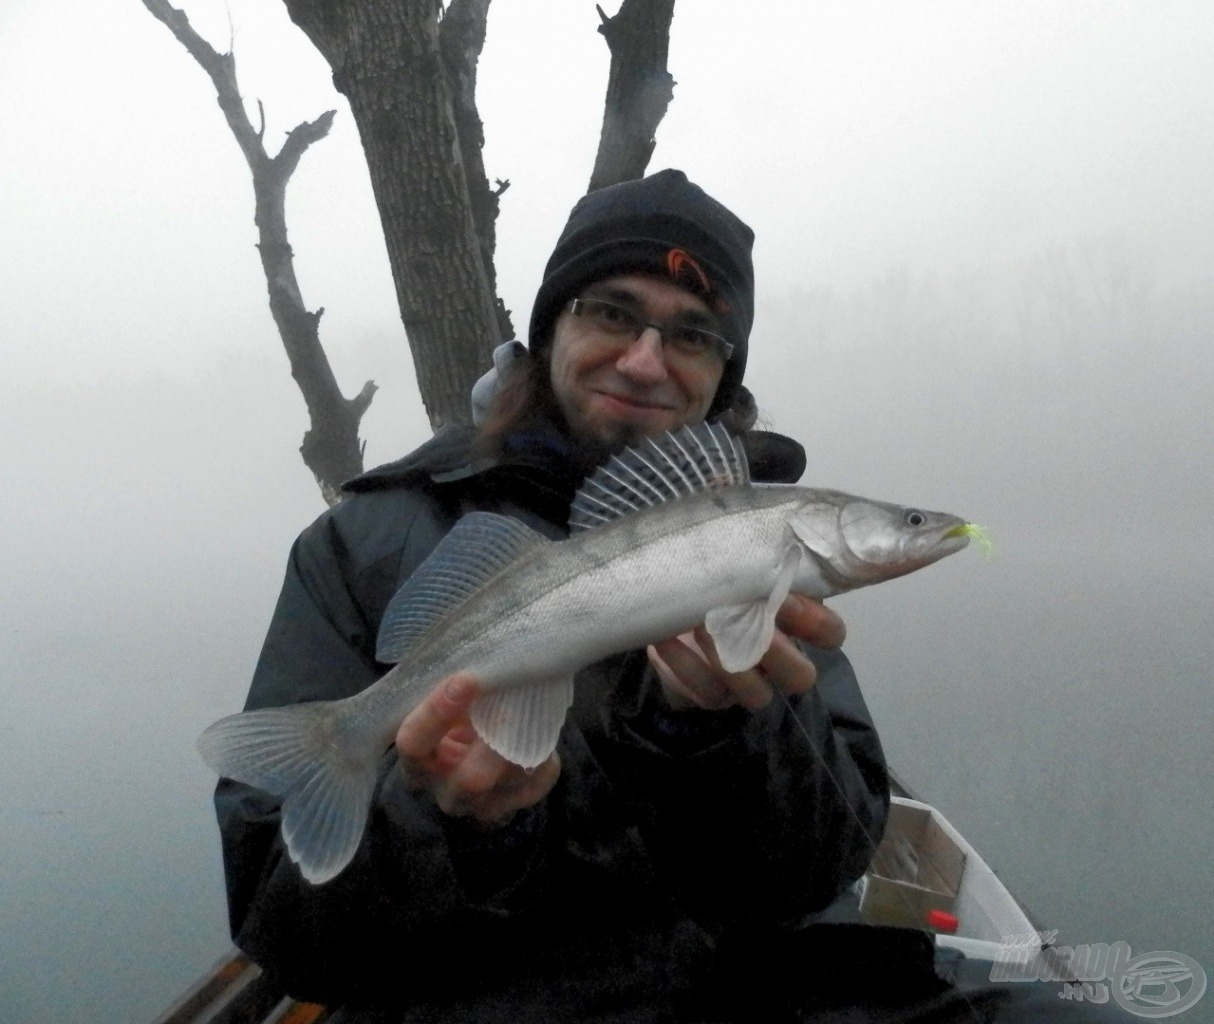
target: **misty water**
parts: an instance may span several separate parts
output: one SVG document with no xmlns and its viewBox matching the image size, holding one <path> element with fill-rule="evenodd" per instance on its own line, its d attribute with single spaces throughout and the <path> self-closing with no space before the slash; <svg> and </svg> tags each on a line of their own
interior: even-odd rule
<svg viewBox="0 0 1214 1024">
<path fill-rule="evenodd" d="M 1210 807 L 1214 578 L 1212 411 L 1211 280 L 1163 285 L 1114 238 L 1050 248 L 1023 262 L 934 277 L 894 269 L 852 289 L 813 288 L 762 298 L 749 375 L 772 427 L 799 437 L 809 450 L 808 482 L 959 513 L 991 529 L 994 559 L 970 551 L 905 580 L 839 599 L 852 656 L 894 766 L 957 824 L 1043 924 L 1073 943 L 1127 941 L 1135 952 L 1178 950 L 1213 968 Z M 0 1006 L 6 1020 L 66 1024 L 92 1018 L 149 1021 L 228 946 L 217 837 L 208 802 L 213 780 L 192 749 L 204 725 L 240 706 L 293 537 L 323 506 L 296 453 L 304 417 L 280 356 L 219 361 L 193 375 L 0 384 L 4 481 L 0 669 L 6 712 L 0 724 L 0 824 L 6 851 L 0 869 Z M 369 420 L 372 463 L 394 458 L 426 435 L 419 412 L 411 407 L 403 341 L 365 338 L 385 387 Z"/>
</svg>

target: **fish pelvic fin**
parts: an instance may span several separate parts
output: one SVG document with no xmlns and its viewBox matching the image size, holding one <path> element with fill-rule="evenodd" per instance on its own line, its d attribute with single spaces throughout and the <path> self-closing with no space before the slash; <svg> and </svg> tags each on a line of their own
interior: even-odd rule
<svg viewBox="0 0 1214 1024">
<path fill-rule="evenodd" d="M 506 759 L 527 769 L 535 768 L 544 762 L 556 747 L 561 729 L 574 698 L 574 682 L 572 676 L 522 687 L 499 690 L 481 696 L 472 705 L 470 718 L 479 736 L 494 750 Z"/>
<path fill-rule="evenodd" d="M 729 672 L 741 672 L 753 667 L 765 654 L 773 639 L 776 615 L 788 595 L 802 559 L 801 549 L 795 544 L 788 544 L 777 566 L 771 592 L 767 597 L 752 601 L 713 609 L 706 616 L 705 627 L 712 639 L 722 667 Z"/>
<path fill-rule="evenodd" d="M 219 774 L 256 787 L 281 798 L 282 832 L 289 855 L 305 878 L 315 885 L 331 880 L 347 866 L 361 841 L 375 784 L 380 752 L 369 739 L 346 728 L 346 717 L 335 702 L 319 702 L 245 712 L 219 720 L 203 732 L 196 745 L 206 763 Z"/>
<path fill-rule="evenodd" d="M 487 582 L 532 548 L 553 542 L 525 524 L 508 516 L 479 511 L 469 513 L 459 519 L 426 559 L 398 590 L 385 609 L 377 639 L 376 660 L 384 664 L 397 663 L 434 628 Z"/>
<path fill-rule="evenodd" d="M 675 500 L 682 496 L 725 487 L 742 486 L 750 482 L 748 463 L 740 443 L 722 425 L 701 423 L 642 442 L 613 457 L 585 480 L 572 503 L 569 523 L 571 532 L 591 529 L 646 508 Z"/>
</svg>

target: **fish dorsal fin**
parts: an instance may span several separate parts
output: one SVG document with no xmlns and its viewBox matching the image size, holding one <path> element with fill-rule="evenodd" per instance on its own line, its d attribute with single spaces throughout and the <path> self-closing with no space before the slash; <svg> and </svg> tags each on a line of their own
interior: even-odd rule
<svg viewBox="0 0 1214 1024">
<path fill-rule="evenodd" d="M 461 518 L 399 589 L 388 604 L 381 623 L 377 641 L 376 660 L 385 664 L 397 662 L 435 626 L 489 580 L 537 545 L 551 543 L 548 539 L 516 519 L 488 512 L 471 512 Z"/>
<path fill-rule="evenodd" d="M 632 513 L 691 494 L 714 489 L 749 484 L 750 478 L 745 452 L 738 441 L 721 425 L 704 423 L 644 441 L 613 457 L 585 480 L 572 503 L 569 523 L 571 532 L 591 529 Z"/>
</svg>

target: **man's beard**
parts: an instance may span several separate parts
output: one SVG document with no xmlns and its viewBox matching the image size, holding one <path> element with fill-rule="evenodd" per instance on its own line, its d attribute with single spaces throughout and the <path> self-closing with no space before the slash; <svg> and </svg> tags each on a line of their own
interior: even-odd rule
<svg viewBox="0 0 1214 1024">
<path fill-rule="evenodd" d="M 604 437 L 589 435 L 584 432 L 573 434 L 575 445 L 573 460 L 584 473 L 588 475 L 624 449 L 644 441 L 648 435 L 642 427 L 636 424 L 624 423 L 611 424 L 610 436 Z"/>
<path fill-rule="evenodd" d="M 572 416 L 555 398 L 553 402 L 561 429 L 573 443 L 572 461 L 587 475 L 625 448 L 644 441 L 648 434 L 641 424 L 619 421 L 596 425 L 588 422 L 580 410 L 573 410 Z"/>
</svg>

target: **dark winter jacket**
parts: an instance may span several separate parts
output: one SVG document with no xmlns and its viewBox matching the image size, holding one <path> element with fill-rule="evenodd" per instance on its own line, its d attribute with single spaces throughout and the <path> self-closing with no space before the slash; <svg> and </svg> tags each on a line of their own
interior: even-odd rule
<svg viewBox="0 0 1214 1024">
<path fill-rule="evenodd" d="M 841 653 L 808 648 L 820 679 L 808 695 L 755 712 L 666 711 L 643 651 L 610 658 L 579 673 L 576 699 L 558 747 L 562 772 L 551 794 L 498 829 L 485 828 L 440 814 L 430 797 L 410 792 L 389 750 L 361 847 L 349 867 L 327 885 L 307 884 L 284 853 L 275 799 L 225 779 L 217 790 L 233 937 L 295 996 L 346 1008 L 343 1021 L 658 1021 L 683 1013 L 737 961 L 722 950 L 779 951 L 780 943 L 860 877 L 884 826 L 889 788 L 881 749 L 849 664 Z M 246 707 L 346 697 L 369 686 L 388 668 L 373 659 L 377 627 L 388 599 L 462 514 L 475 508 L 508 513 L 552 537 L 561 537 L 578 476 L 545 438 L 523 439 L 510 457 L 494 462 L 472 462 L 468 434 L 457 430 L 438 437 L 405 459 L 352 481 L 348 498 L 308 527 L 296 542 Z M 756 460 L 756 477 L 781 477 L 781 441 Z"/>
</svg>

